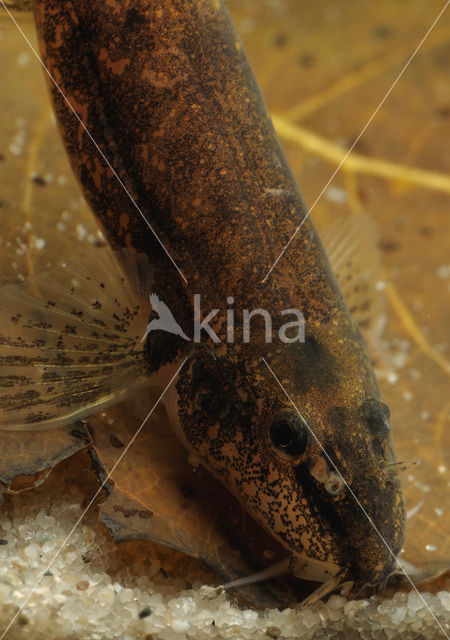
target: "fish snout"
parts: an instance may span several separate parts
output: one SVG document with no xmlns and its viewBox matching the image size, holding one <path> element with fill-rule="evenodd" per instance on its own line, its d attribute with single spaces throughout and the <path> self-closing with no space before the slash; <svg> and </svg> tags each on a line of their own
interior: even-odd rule
<svg viewBox="0 0 450 640">
<path fill-rule="evenodd" d="M 400 488 L 395 483 L 377 484 L 370 480 L 366 480 L 359 494 L 355 491 L 354 507 L 350 509 L 345 517 L 345 529 L 348 534 L 348 547 L 350 570 L 354 577 L 356 583 L 368 586 L 376 586 L 382 584 L 395 569 L 397 565 L 397 556 L 403 546 L 404 540 L 405 521 L 403 500 Z"/>
<path fill-rule="evenodd" d="M 342 545 L 339 565 L 348 567 L 348 577 L 361 587 L 368 585 L 374 586 L 383 583 L 396 567 L 396 557 L 402 547 L 404 540 L 404 506 L 400 484 L 396 479 L 375 477 L 369 468 L 361 468 L 350 474 L 346 469 L 345 476 L 332 466 L 325 454 L 318 454 L 309 462 L 309 475 L 319 491 L 318 496 L 332 528 L 338 533 Z"/>
</svg>

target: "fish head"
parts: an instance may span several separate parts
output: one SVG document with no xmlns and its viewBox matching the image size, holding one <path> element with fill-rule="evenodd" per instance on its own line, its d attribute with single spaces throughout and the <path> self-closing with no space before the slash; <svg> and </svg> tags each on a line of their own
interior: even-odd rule
<svg viewBox="0 0 450 640">
<path fill-rule="evenodd" d="M 403 496 L 390 426 L 390 411 L 381 399 L 378 385 L 357 326 L 347 314 L 343 314 L 334 321 L 307 328 L 304 344 L 282 345 L 273 351 L 267 361 L 279 387 L 289 404 L 271 416 L 269 441 L 274 453 L 284 465 L 285 476 L 290 478 L 293 499 L 304 506 L 306 529 L 296 534 L 305 537 L 304 531 L 314 532 L 303 552 L 293 541 L 294 526 L 290 530 L 290 547 L 301 557 L 305 551 L 309 558 L 315 551 L 314 540 L 320 539 L 320 560 L 330 559 L 339 567 L 343 579 L 354 581 L 355 589 L 383 584 L 396 566 L 396 558 L 404 543 L 405 523 Z"/>
<path fill-rule="evenodd" d="M 307 459 L 295 461 L 294 473 L 301 493 L 315 509 L 323 534 L 334 532 L 334 548 L 335 562 L 339 565 L 346 580 L 353 580 L 356 592 L 366 586 L 383 585 L 396 566 L 396 558 L 404 542 L 404 508 L 402 491 L 393 450 L 386 405 L 374 395 L 347 407 L 344 403 L 324 410 L 323 429 L 318 428 L 312 437 L 311 452 Z M 310 419 L 309 414 L 300 416 L 307 423 Z"/>
<path fill-rule="evenodd" d="M 395 457 L 390 436 L 387 408 L 378 398 L 376 383 L 364 379 L 367 370 L 360 366 L 357 374 L 350 374 L 336 356 L 320 346 L 320 335 L 307 337 L 305 344 L 282 345 L 266 351 L 264 359 L 258 350 L 229 347 L 221 352 L 199 350 L 193 354 L 181 372 L 171 394 L 169 415 L 177 433 L 202 464 L 224 483 L 256 521 L 263 525 L 284 547 L 292 560 L 291 564 L 298 577 L 324 582 L 337 573 L 359 585 L 381 583 L 392 570 L 403 542 L 404 522 L 402 493 L 396 472 Z"/>
</svg>

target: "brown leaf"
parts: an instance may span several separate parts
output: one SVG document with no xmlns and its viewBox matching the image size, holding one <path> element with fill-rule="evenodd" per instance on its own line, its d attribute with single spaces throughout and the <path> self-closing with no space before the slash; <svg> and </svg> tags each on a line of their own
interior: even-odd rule
<svg viewBox="0 0 450 640">
<path fill-rule="evenodd" d="M 202 560 L 226 580 L 249 575 L 278 561 L 286 555 L 272 539 L 247 517 L 239 503 L 206 471 L 189 463 L 185 449 L 171 431 L 166 414 L 162 409 L 158 409 L 130 446 L 118 464 L 119 457 L 133 437 L 152 404 L 148 395 L 138 408 L 131 403 L 123 403 L 90 420 L 90 429 L 93 435 L 97 472 L 102 480 L 110 473 L 107 484 L 108 497 L 100 506 L 100 518 L 108 526 L 117 542 L 135 539 L 148 539 L 157 544 L 164 544 Z M 247 587 L 241 591 L 241 596 L 262 606 L 276 605 L 294 596 L 280 586 L 273 595 L 263 586 Z"/>
<path fill-rule="evenodd" d="M 1 432 L 0 482 L 6 492 L 10 490 L 15 492 L 35 485 L 41 480 L 40 472 L 51 469 L 60 461 L 88 447 L 91 441 L 89 433 L 83 423 L 59 429 L 30 432 Z M 19 484 L 18 476 L 22 477 Z M 39 474 L 35 479 L 34 474 Z"/>
</svg>

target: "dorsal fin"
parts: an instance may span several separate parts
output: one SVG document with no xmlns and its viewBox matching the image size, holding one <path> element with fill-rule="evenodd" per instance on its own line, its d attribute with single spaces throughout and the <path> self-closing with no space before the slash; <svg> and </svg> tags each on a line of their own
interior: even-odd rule
<svg viewBox="0 0 450 640">
<path fill-rule="evenodd" d="M 377 226 L 368 214 L 336 219 L 321 235 L 321 239 L 334 274 L 352 315 L 363 332 L 379 333 L 382 326 L 385 312 L 384 297 L 377 287 L 377 282 L 382 280 L 381 267 L 381 258 L 378 242 L 379 236 Z"/>
</svg>

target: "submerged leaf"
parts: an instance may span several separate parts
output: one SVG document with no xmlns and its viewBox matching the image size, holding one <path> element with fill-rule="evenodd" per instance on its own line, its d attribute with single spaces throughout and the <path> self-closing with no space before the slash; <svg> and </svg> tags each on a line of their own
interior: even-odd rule
<svg viewBox="0 0 450 640">
<path fill-rule="evenodd" d="M 278 561 L 285 556 L 284 550 L 247 516 L 241 505 L 206 471 L 188 459 L 185 449 L 171 431 L 164 411 L 159 409 L 140 433 L 113 472 L 106 485 L 108 496 L 100 505 L 100 518 L 110 529 L 116 542 L 142 538 L 171 547 L 203 561 L 223 578 L 224 582 L 247 576 Z M 124 403 L 90 419 L 90 428 L 94 439 L 93 452 L 98 475 L 101 480 L 109 473 L 141 424 L 137 416 L 145 415 L 152 404 L 151 395 L 142 395 L 138 406 L 131 402 Z M 296 597 L 288 584 L 273 584 L 247 585 L 239 590 L 241 597 L 259 605 L 274 606 L 295 601 Z"/>
<path fill-rule="evenodd" d="M 91 442 L 91 436 L 83 423 L 73 425 L 50 431 L 44 431 L 26 432 L 19 434 L 11 432 L 2 432 L 0 436 L 1 440 L 0 471 L 0 482 L 4 489 L 9 487 L 18 476 L 26 476 L 30 477 L 45 470 L 51 469 L 60 461 L 88 447 Z M 35 484 L 32 479 L 29 484 Z"/>
</svg>

